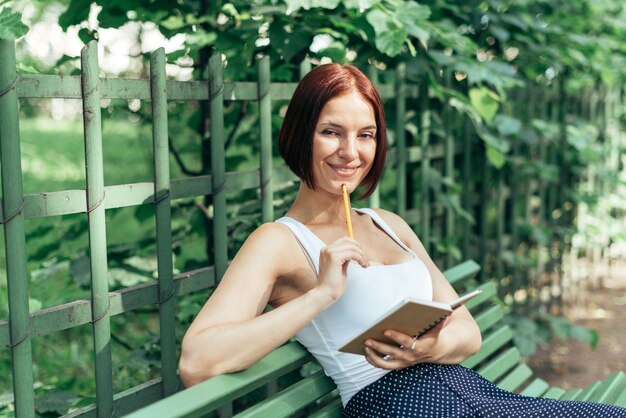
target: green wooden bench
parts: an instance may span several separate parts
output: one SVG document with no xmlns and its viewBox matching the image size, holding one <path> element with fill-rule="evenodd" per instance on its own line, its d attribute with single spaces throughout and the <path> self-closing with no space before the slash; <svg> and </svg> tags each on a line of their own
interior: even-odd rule
<svg viewBox="0 0 626 418">
<path fill-rule="evenodd" d="M 197 385 L 179 392 L 133 413 L 129 416 L 135 418 L 216 416 L 222 417 L 233 415 L 237 417 L 341 417 L 342 406 L 335 386 L 308 352 L 298 342 L 290 342 L 274 351 L 245 371 L 215 377 Z M 552 387 L 542 379 L 533 378 L 533 371 L 524 363 L 519 351 L 512 343 L 512 329 L 503 323 L 504 311 L 494 282 L 488 282 L 478 286 L 484 292 L 467 304 L 480 327 L 483 337 L 482 349 L 463 363 L 502 388 L 526 395 L 572 400 L 584 400 L 617 405 L 626 407 L 626 377 L 623 372 L 615 372 L 604 382 L 598 381 L 584 388 L 566 391 L 557 387 Z M 473 277 L 481 267 L 471 259 L 444 272 L 445 276 L 459 292 L 476 287 Z"/>
</svg>

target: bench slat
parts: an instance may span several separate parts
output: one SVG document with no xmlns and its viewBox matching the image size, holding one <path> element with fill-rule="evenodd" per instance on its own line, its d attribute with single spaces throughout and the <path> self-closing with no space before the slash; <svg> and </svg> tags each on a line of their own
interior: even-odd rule
<svg viewBox="0 0 626 418">
<path fill-rule="evenodd" d="M 562 398 L 566 392 L 565 390 L 559 387 L 551 387 L 543 396 L 543 397 L 553 399 L 562 399 Z"/>
<path fill-rule="evenodd" d="M 163 416 L 165 410 L 170 417 L 195 417 L 204 415 L 207 411 L 212 410 L 243 395 L 284 374 L 301 366 L 311 359 L 310 355 L 299 343 L 291 342 L 273 351 L 254 365 L 244 371 L 217 376 L 182 391 L 173 396 L 163 399 L 128 416 L 135 418 L 152 418 L 156 416 Z"/>
<path fill-rule="evenodd" d="M 626 389 L 626 376 L 622 371 L 611 374 L 609 377 L 596 392 L 590 400 L 595 402 L 611 404 L 615 401 L 619 394 L 622 390 Z"/>
<path fill-rule="evenodd" d="M 473 368 L 494 353 L 503 346 L 512 340 L 512 332 L 509 326 L 504 326 L 499 328 L 484 339 L 482 343 L 480 351 L 463 362 L 462 365 L 469 368 Z"/>
<path fill-rule="evenodd" d="M 503 353 L 499 355 L 487 365 L 479 369 L 477 372 L 487 379 L 493 382 L 513 368 L 521 359 L 521 355 L 519 351 L 515 346 L 507 350 Z"/>
<path fill-rule="evenodd" d="M 573 400 L 582 393 L 583 389 L 581 388 L 577 388 L 566 391 L 560 399 L 563 400 Z"/>
<path fill-rule="evenodd" d="M 626 407 L 626 389 L 624 389 L 613 404 L 617 406 Z"/>
<path fill-rule="evenodd" d="M 499 382 L 498 386 L 502 389 L 510 391 L 514 391 L 517 389 L 532 376 L 533 372 L 526 364 L 520 364 L 503 379 Z"/>
<path fill-rule="evenodd" d="M 343 414 L 343 407 L 342 403 L 340 399 L 336 399 L 323 408 L 308 417 L 311 418 L 342 418 Z"/>
<path fill-rule="evenodd" d="M 488 282 L 476 287 L 476 290 L 482 290 L 482 293 L 467 302 L 465 306 L 473 313 L 485 309 L 481 305 L 486 302 L 491 300 L 497 296 L 497 288 L 494 282 Z"/>
<path fill-rule="evenodd" d="M 334 382 L 321 370 L 301 380 L 275 395 L 257 404 L 234 417 L 239 418 L 263 418 L 268 417 L 279 418 L 288 417 L 300 411 L 317 400 L 324 395 L 336 389 Z"/>
<path fill-rule="evenodd" d="M 454 287 L 458 287 L 462 283 L 471 279 L 481 270 L 479 264 L 472 260 L 468 260 L 463 262 L 458 265 L 446 270 L 444 273 L 444 275 L 447 279 Z"/>
<path fill-rule="evenodd" d="M 484 311 L 474 316 L 475 319 L 482 333 L 484 333 L 496 324 L 503 318 L 504 314 L 501 306 L 497 305 L 491 307 Z"/>
<path fill-rule="evenodd" d="M 535 397 L 539 397 L 545 394 L 550 387 L 548 383 L 542 379 L 537 378 L 531 382 L 525 389 L 520 392 L 521 395 Z"/>
<path fill-rule="evenodd" d="M 589 385 L 580 392 L 574 399 L 574 400 L 583 401 L 588 401 L 596 390 L 601 386 L 601 381 L 596 381 Z"/>
</svg>

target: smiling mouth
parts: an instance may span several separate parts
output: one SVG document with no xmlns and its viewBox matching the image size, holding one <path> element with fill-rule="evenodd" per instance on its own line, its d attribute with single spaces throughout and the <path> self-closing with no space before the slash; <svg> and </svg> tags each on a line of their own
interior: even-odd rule
<svg viewBox="0 0 626 418">
<path fill-rule="evenodd" d="M 330 165 L 331 168 L 337 173 L 341 176 L 350 176 L 356 172 L 358 168 L 359 167 L 338 167 Z"/>
</svg>

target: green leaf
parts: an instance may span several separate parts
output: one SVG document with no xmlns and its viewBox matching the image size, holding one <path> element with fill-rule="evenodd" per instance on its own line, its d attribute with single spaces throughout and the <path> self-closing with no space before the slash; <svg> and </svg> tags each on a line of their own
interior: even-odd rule
<svg viewBox="0 0 626 418">
<path fill-rule="evenodd" d="M 489 29 L 493 35 L 497 38 L 502 42 L 504 42 L 508 41 L 510 37 L 510 33 L 504 28 L 500 26 L 494 24 L 490 24 Z"/>
<path fill-rule="evenodd" d="M 572 325 L 571 330 L 571 337 L 589 345 L 592 349 L 596 348 L 599 341 L 599 335 L 597 331 L 592 329 L 577 325 Z"/>
<path fill-rule="evenodd" d="M 168 63 L 174 63 L 180 58 L 188 55 L 189 49 L 190 48 L 183 48 L 166 54 L 167 59 Z"/>
<path fill-rule="evenodd" d="M 0 10 L 0 39 L 9 40 L 14 40 L 24 35 L 28 32 L 28 26 L 24 25 L 21 20 L 22 17 L 20 13 L 14 12 L 11 8 L 5 7 Z"/>
<path fill-rule="evenodd" d="M 571 328 L 569 320 L 563 317 L 556 317 L 550 319 L 550 326 L 553 332 L 557 337 L 565 340 L 569 339 L 570 335 L 570 328 Z"/>
<path fill-rule="evenodd" d="M 98 35 L 97 31 L 95 31 L 85 28 L 83 28 L 79 30 L 78 35 L 79 39 L 86 45 L 93 40 L 98 40 Z"/>
<path fill-rule="evenodd" d="M 98 15 L 99 27 L 102 28 L 118 28 L 130 21 L 127 12 L 132 10 L 137 11 L 137 5 L 124 0 L 108 0 L 107 2 L 98 2 L 102 7 L 102 9 Z"/>
<path fill-rule="evenodd" d="M 506 136 L 511 135 L 516 135 L 520 132 L 522 125 L 521 121 L 514 117 L 507 115 L 501 114 L 497 114 L 494 119 L 494 124 L 499 133 Z"/>
<path fill-rule="evenodd" d="M 308 10 L 312 8 L 319 8 L 334 9 L 338 7 L 341 0 L 285 0 L 287 7 L 286 14 L 288 15 L 302 8 L 303 9 Z"/>
<path fill-rule="evenodd" d="M 481 62 L 476 60 L 460 59 L 454 66 L 454 70 L 467 74 L 470 83 L 487 83 L 493 86 L 500 91 L 505 87 L 510 87 L 523 84 L 516 76 L 516 71 L 514 67 L 508 64 L 494 60 Z"/>
<path fill-rule="evenodd" d="M 24 63 L 17 63 L 16 66 L 16 71 L 21 73 L 38 74 L 40 73 L 37 69 L 31 66 L 23 64 Z"/>
<path fill-rule="evenodd" d="M 178 15 L 172 15 L 158 23 L 166 29 L 171 30 L 176 30 L 181 29 L 187 26 L 187 24 L 182 16 Z"/>
<path fill-rule="evenodd" d="M 285 43 L 282 50 L 283 54 L 283 58 L 285 62 L 290 62 L 293 57 L 307 50 L 311 44 L 312 36 L 309 32 L 305 31 L 296 31 L 285 39 Z M 275 77 L 274 68 L 273 70 L 273 80 Z"/>
<path fill-rule="evenodd" d="M 472 88 L 469 92 L 470 100 L 472 105 L 478 112 L 483 119 L 488 123 L 490 123 L 498 111 L 500 98 L 496 93 L 485 87 L 481 87 L 479 88 Z"/>
<path fill-rule="evenodd" d="M 508 153 L 510 149 L 510 145 L 508 140 L 499 136 L 494 135 L 485 129 L 480 129 L 478 133 L 481 139 L 488 145 L 492 147 L 496 150 L 504 154 Z"/>
<path fill-rule="evenodd" d="M 375 5 L 380 3 L 380 0 L 344 0 L 343 2 L 345 7 L 351 9 L 357 9 L 361 12 L 367 10 L 371 8 Z"/>
<path fill-rule="evenodd" d="M 513 341 L 520 351 L 521 355 L 525 357 L 531 357 L 535 353 L 537 345 L 535 341 L 527 336 L 527 335 L 516 333 L 513 336 Z"/>
<path fill-rule="evenodd" d="M 89 19 L 90 6 L 93 0 L 71 0 L 67 9 L 59 16 L 58 23 L 65 32 L 71 26 L 79 24 Z"/>
<path fill-rule="evenodd" d="M 323 49 L 318 52 L 318 57 L 326 57 L 330 58 L 334 62 L 342 63 L 346 61 L 346 52 L 345 45 L 339 42 L 334 42 L 326 48 Z"/>
<path fill-rule="evenodd" d="M 186 44 L 191 47 L 197 48 L 201 48 L 206 46 L 211 45 L 215 42 L 217 38 L 217 34 L 214 32 L 208 32 L 199 29 L 198 31 L 186 34 Z"/>
<path fill-rule="evenodd" d="M 487 150 L 487 157 L 490 162 L 498 169 L 499 169 L 504 166 L 504 165 L 506 161 L 504 154 L 494 148 L 488 145 Z"/>
<path fill-rule="evenodd" d="M 531 125 L 535 131 L 543 137 L 551 141 L 556 140 L 560 133 L 560 125 L 556 123 L 540 119 L 534 119 L 531 121 Z"/>
<path fill-rule="evenodd" d="M 367 20 L 374 29 L 375 33 L 375 47 L 381 52 L 391 57 L 399 55 L 402 51 L 403 45 L 408 35 L 407 28 L 392 16 L 378 9 L 369 11 L 366 16 Z"/>
<path fill-rule="evenodd" d="M 414 37 L 425 43 L 430 37 L 430 33 L 428 30 L 421 26 L 421 23 L 429 18 L 431 14 L 431 11 L 429 7 L 412 2 L 404 2 L 399 4 L 393 15 L 404 24 L 409 34 Z"/>
<path fill-rule="evenodd" d="M 452 64 L 456 61 L 456 58 L 450 55 L 445 54 L 440 51 L 430 50 L 429 52 L 428 50 L 428 55 L 438 64 L 442 66 L 448 66 Z"/>
</svg>

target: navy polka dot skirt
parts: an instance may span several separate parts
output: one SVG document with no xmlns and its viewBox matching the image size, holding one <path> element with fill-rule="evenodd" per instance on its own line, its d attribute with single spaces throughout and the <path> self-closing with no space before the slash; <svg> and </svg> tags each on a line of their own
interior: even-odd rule
<svg viewBox="0 0 626 418">
<path fill-rule="evenodd" d="M 626 418 L 626 408 L 578 401 L 561 401 L 550 399 L 529 397 L 502 390 L 472 370 L 459 365 L 440 365 L 425 363 L 390 372 L 360 391 L 350 399 L 344 410 L 344 416 L 348 418 L 362 418 L 439 417 L 443 418 L 460 417 L 484 418 L 495 417 L 501 418 L 536 417 Z"/>
</svg>

